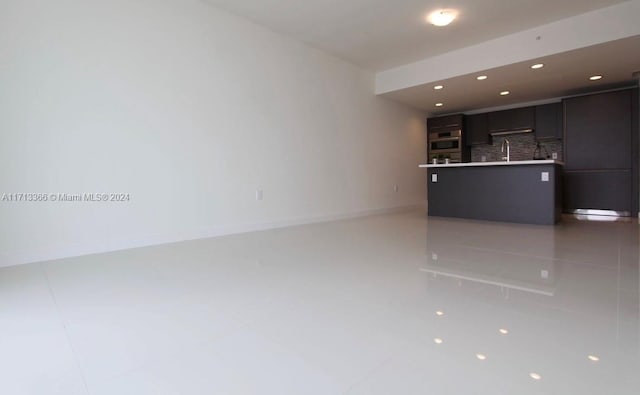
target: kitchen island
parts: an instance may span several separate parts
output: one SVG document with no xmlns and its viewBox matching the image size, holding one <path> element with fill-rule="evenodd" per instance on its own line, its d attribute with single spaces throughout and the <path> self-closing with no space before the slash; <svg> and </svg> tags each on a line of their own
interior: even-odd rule
<svg viewBox="0 0 640 395">
<path fill-rule="evenodd" d="M 419 167 L 428 169 L 428 215 L 433 216 L 465 218 L 509 222 L 552 225 L 558 222 L 561 216 L 562 189 L 562 162 L 555 160 L 533 160 L 529 161 L 478 162 L 443 164 L 424 164 Z"/>
</svg>

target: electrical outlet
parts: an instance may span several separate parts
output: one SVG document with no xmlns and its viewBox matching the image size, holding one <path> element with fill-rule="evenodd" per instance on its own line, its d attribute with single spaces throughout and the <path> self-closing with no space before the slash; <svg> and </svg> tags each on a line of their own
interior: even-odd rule
<svg viewBox="0 0 640 395">
<path fill-rule="evenodd" d="M 549 277 L 549 272 L 546 270 L 541 270 L 541 278 L 544 279 L 548 279 Z"/>
<path fill-rule="evenodd" d="M 552 153 L 552 158 L 553 160 L 557 160 L 558 158 L 558 154 L 555 152 Z"/>
<path fill-rule="evenodd" d="M 486 162 L 487 159 L 485 155 L 482 155 L 481 157 L 481 161 L 484 162 Z"/>
<path fill-rule="evenodd" d="M 399 189 L 397 184 L 395 184 L 394 187 L 394 192 L 396 192 L 397 193 Z"/>
<path fill-rule="evenodd" d="M 256 200 L 258 201 L 262 201 L 263 199 L 263 190 L 261 189 L 257 189 L 255 195 Z"/>
<path fill-rule="evenodd" d="M 438 259 L 438 255 L 436 253 L 432 253 L 432 260 L 437 261 Z"/>
<path fill-rule="evenodd" d="M 431 182 L 433 183 L 437 183 L 438 181 L 438 175 L 439 174 L 435 173 L 433 174 L 432 174 L 431 178 Z"/>
<path fill-rule="evenodd" d="M 544 182 L 548 182 L 549 180 L 549 172 L 541 172 L 541 181 Z"/>
</svg>

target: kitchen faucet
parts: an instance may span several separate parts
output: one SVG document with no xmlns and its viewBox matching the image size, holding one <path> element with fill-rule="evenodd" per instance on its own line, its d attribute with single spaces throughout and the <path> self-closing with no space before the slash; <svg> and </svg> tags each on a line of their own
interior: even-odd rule
<svg viewBox="0 0 640 395">
<path fill-rule="evenodd" d="M 503 141 L 501 148 L 501 152 L 504 153 L 505 151 L 505 146 L 506 148 L 506 156 L 503 156 L 502 159 L 508 162 L 510 161 L 510 144 L 509 140 L 505 138 Z"/>
</svg>

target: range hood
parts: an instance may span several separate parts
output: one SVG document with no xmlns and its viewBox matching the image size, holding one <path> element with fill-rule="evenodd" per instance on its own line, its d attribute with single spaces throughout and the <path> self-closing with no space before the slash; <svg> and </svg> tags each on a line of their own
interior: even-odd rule
<svg viewBox="0 0 640 395">
<path fill-rule="evenodd" d="M 507 130 L 501 130 L 491 131 L 488 133 L 492 136 L 499 136 L 510 135 L 519 134 L 532 133 L 533 129 L 529 128 L 527 129 Z"/>
</svg>

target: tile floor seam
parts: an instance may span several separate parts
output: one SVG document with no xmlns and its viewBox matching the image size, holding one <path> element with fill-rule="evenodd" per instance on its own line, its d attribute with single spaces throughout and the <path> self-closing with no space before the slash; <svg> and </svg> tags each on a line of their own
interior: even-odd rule
<svg viewBox="0 0 640 395">
<path fill-rule="evenodd" d="M 400 355 L 400 352 L 407 349 L 412 346 L 408 342 L 401 347 L 400 347 L 393 353 L 386 358 L 380 363 L 371 369 L 367 372 L 359 379 L 354 381 L 349 387 L 342 395 L 347 395 L 359 385 L 365 382 L 369 378 L 377 371 L 381 369 L 393 361 L 394 358 L 398 355 Z"/>
<path fill-rule="evenodd" d="M 67 342 L 73 356 L 74 363 L 79 374 L 82 380 L 83 386 L 87 395 L 91 395 L 86 378 L 80 363 L 79 358 L 68 331 L 66 321 L 58 304 L 56 296 L 43 263 L 38 263 L 41 273 L 44 277 L 52 301 L 56 310 L 57 315 L 65 335 Z"/>
<path fill-rule="evenodd" d="M 271 335 L 254 327 L 247 328 L 248 329 L 287 350 L 304 361 L 311 366 L 316 366 L 314 362 L 306 357 L 301 350 L 297 347 L 290 346 L 275 338 Z M 345 382 L 341 379 L 339 377 L 335 376 L 322 367 L 315 367 L 320 371 L 330 377 L 342 386 L 347 387 L 347 393 L 349 388 L 349 384 Z"/>
<path fill-rule="evenodd" d="M 401 341 L 402 345 L 394 350 L 388 357 L 383 359 L 380 363 L 376 365 L 366 372 L 359 378 L 355 380 L 350 384 L 343 381 L 337 377 L 334 376 L 322 368 L 317 368 L 338 382 L 343 383 L 346 388 L 345 392 L 342 392 L 341 395 L 346 395 L 357 385 L 365 381 L 374 372 L 384 366 L 403 350 L 407 349 L 412 346 L 409 342 Z M 302 351 L 295 347 L 285 344 L 268 333 L 262 331 L 255 327 L 248 328 L 284 348 L 288 350 L 308 363 L 314 366 L 313 362 L 304 356 Z M 375 311 L 380 312 L 389 310 L 391 308 L 385 307 L 378 307 Z M 269 318 L 265 317 L 256 321 L 249 325 L 254 325 Z M 297 305 L 289 307 L 294 309 Z"/>
<path fill-rule="evenodd" d="M 104 384 L 133 372 L 139 371 L 147 367 L 156 365 L 163 362 L 167 361 L 180 354 L 184 350 L 176 350 L 176 351 L 168 353 L 159 358 L 159 360 L 149 360 L 143 361 L 132 366 L 127 370 L 118 373 L 109 377 L 102 379 L 98 382 Z M 222 312 L 217 312 L 217 314 L 231 320 L 238 325 L 236 328 L 225 331 L 221 333 L 214 339 L 199 339 L 190 345 L 193 346 L 209 344 L 213 344 L 220 341 L 238 331 L 247 328 L 249 325 L 233 315 Z M 185 293 L 185 296 L 198 295 L 196 291 Z M 166 302 L 161 306 L 170 306 L 175 304 L 175 302 Z M 66 323 L 64 326 L 66 331 Z M 90 392 L 87 393 L 91 395 Z"/>
<path fill-rule="evenodd" d="M 138 372 L 149 367 L 157 366 L 170 361 L 175 360 L 175 357 L 181 354 L 184 350 L 176 350 L 176 351 L 168 353 L 157 359 L 151 362 L 141 363 L 125 371 L 120 372 L 110 377 L 102 379 L 95 384 L 103 385 L 114 381 L 129 374 Z M 197 346 L 212 345 L 221 342 L 226 338 L 233 335 L 232 330 L 228 333 L 226 333 L 219 338 L 215 339 L 200 340 L 190 345 L 197 348 Z M 243 325 L 235 330 L 248 329 Z"/>
</svg>

